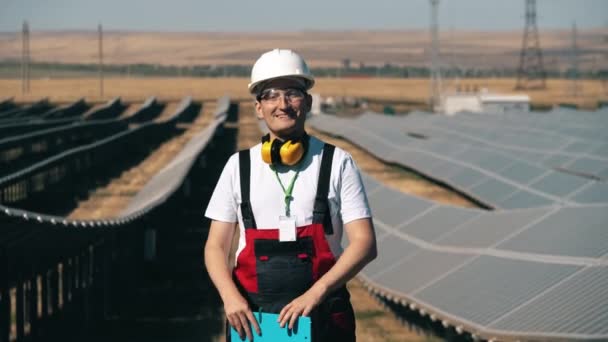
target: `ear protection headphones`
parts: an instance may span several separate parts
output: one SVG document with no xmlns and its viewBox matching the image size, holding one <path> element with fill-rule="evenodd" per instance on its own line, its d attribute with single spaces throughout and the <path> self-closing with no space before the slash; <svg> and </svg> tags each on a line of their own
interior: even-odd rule
<svg viewBox="0 0 608 342">
<path fill-rule="evenodd" d="M 268 134 L 262 137 L 262 150 L 261 148 L 262 159 L 267 163 L 275 166 L 280 165 L 284 165 L 291 166 L 296 164 L 305 156 L 308 146 L 308 142 L 309 136 L 306 134 L 299 138 L 282 141 L 278 139 L 270 140 L 270 135 Z"/>
</svg>

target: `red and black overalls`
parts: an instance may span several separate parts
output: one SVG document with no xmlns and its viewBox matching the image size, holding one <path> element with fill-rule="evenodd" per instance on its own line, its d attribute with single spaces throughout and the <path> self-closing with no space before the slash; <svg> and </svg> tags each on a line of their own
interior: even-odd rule
<svg viewBox="0 0 608 342">
<path fill-rule="evenodd" d="M 239 289 L 248 301 L 252 310 L 273 313 L 279 313 L 283 307 L 306 291 L 335 264 L 335 258 L 324 235 L 333 235 L 328 199 L 329 183 L 334 149 L 333 145 L 325 144 L 322 157 L 313 212 L 313 222 L 309 225 L 297 227 L 297 241 L 280 242 L 278 229 L 258 229 L 250 201 L 250 151 L 246 150 L 239 153 L 241 196 L 241 211 L 243 219 L 246 243 L 244 248 L 238 256 L 233 276 Z M 342 287 L 329 295 L 315 310 L 311 316 L 314 342 L 327 341 L 355 341 L 355 323 L 353 311 L 346 288 Z"/>
</svg>

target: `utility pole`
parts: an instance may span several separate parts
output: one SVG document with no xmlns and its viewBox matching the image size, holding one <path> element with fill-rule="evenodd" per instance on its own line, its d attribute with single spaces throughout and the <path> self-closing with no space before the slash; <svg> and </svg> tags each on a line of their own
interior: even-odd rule
<svg viewBox="0 0 608 342">
<path fill-rule="evenodd" d="M 523 41 L 520 56 L 520 61 L 517 76 L 517 81 L 515 89 L 519 90 L 528 89 L 546 89 L 546 73 L 544 68 L 536 18 L 536 0 L 526 0 L 525 25 Z"/>
<path fill-rule="evenodd" d="M 99 54 L 99 65 L 98 69 L 99 73 L 99 84 L 100 98 L 103 99 L 104 95 L 104 82 L 103 61 L 103 31 L 101 23 L 98 26 L 98 32 Z"/>
<path fill-rule="evenodd" d="M 438 10 L 439 0 L 430 0 L 431 8 L 431 25 L 430 29 L 431 37 L 431 56 L 430 79 L 430 97 L 429 102 L 431 106 L 431 110 L 434 111 L 438 109 L 440 105 L 441 93 L 441 77 L 439 57 L 439 47 L 438 24 Z"/>
<path fill-rule="evenodd" d="M 30 35 L 29 26 L 27 21 L 24 21 L 22 28 L 22 61 L 21 66 L 22 88 L 22 93 L 24 94 L 29 93 L 30 89 L 30 40 L 29 42 Z"/>
<path fill-rule="evenodd" d="M 570 80 L 569 85 L 569 92 L 570 96 L 575 97 L 579 95 L 581 89 L 581 85 L 579 81 L 579 67 L 577 37 L 577 27 L 575 21 L 572 26 L 571 39 L 572 39 L 570 59 L 570 65 L 569 76 L 568 74 Z"/>
</svg>

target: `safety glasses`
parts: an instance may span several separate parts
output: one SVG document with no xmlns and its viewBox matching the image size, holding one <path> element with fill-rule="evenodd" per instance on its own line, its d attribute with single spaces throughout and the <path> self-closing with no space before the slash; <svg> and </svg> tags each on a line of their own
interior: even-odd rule
<svg viewBox="0 0 608 342">
<path fill-rule="evenodd" d="M 299 102 L 303 100 L 306 94 L 306 92 L 300 89 L 294 88 L 281 89 L 273 88 L 268 88 L 259 93 L 256 97 L 258 101 L 262 101 L 273 104 L 278 102 L 282 95 L 289 103 Z"/>
</svg>

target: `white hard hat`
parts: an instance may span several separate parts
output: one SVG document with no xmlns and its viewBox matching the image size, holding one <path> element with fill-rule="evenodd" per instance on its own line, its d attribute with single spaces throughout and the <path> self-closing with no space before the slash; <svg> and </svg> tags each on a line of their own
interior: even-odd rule
<svg viewBox="0 0 608 342">
<path fill-rule="evenodd" d="M 274 50 L 264 53 L 255 63 L 252 69 L 251 78 L 251 83 L 248 84 L 248 88 L 251 94 L 257 93 L 257 87 L 262 82 L 277 78 L 287 77 L 296 79 L 301 81 L 305 90 L 308 90 L 314 86 L 314 78 L 303 58 L 292 50 L 284 49 L 274 49 Z"/>
</svg>

